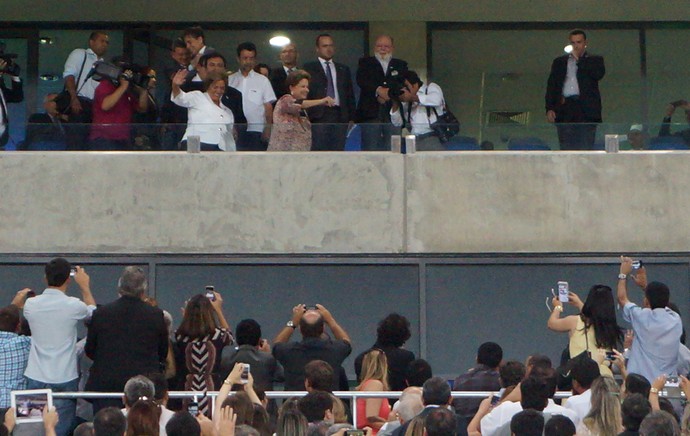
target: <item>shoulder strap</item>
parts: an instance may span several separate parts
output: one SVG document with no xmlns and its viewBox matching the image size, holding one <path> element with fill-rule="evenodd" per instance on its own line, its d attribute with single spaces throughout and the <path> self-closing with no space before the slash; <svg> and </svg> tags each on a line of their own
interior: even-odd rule
<svg viewBox="0 0 690 436">
<path fill-rule="evenodd" d="M 78 86 L 79 84 L 80 79 L 82 75 L 84 66 L 87 58 L 87 52 L 85 49 L 83 60 L 77 80 L 75 85 Z M 80 91 L 83 87 L 86 82 L 86 79 L 85 82 L 77 89 L 76 94 L 78 95 Z"/>
</svg>

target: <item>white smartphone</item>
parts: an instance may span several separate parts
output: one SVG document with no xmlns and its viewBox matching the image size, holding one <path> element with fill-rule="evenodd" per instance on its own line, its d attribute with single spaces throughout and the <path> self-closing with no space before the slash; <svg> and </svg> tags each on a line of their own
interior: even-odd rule
<svg viewBox="0 0 690 436">
<path fill-rule="evenodd" d="M 557 282 L 558 288 L 558 297 L 560 302 L 565 303 L 569 302 L 569 286 L 568 282 L 562 281 Z"/>
<path fill-rule="evenodd" d="M 15 416 L 17 423 L 43 422 L 43 413 L 44 407 L 53 407 L 52 390 L 48 389 L 41 389 L 37 390 L 11 391 L 11 407 L 15 408 Z"/>
</svg>

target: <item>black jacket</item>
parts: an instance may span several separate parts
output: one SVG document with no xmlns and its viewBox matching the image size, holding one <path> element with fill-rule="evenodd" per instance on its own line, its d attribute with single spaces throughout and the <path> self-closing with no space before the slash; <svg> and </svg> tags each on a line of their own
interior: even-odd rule
<svg viewBox="0 0 690 436">
<path fill-rule="evenodd" d="M 124 296 L 111 303 L 97 309 L 94 313 L 89 327 L 85 349 L 86 355 L 93 360 L 85 390 L 101 392 L 122 392 L 126 381 L 133 376 L 163 372 L 169 345 L 168 333 L 162 310 L 148 305 L 138 298 Z"/>
<path fill-rule="evenodd" d="M 350 121 L 354 121 L 355 113 L 355 100 L 350 70 L 346 65 L 335 62 L 333 62 L 336 72 L 336 89 L 337 87 L 340 103 L 340 122 L 346 123 Z M 308 96 L 308 100 L 324 98 L 327 94 L 327 77 L 321 64 L 318 60 L 304 64 L 304 69 L 312 76 L 309 85 L 310 90 Z M 311 108 L 307 110 L 310 120 L 318 122 L 323 115 L 326 106 L 320 105 Z"/>
<path fill-rule="evenodd" d="M 376 95 L 376 89 L 381 86 L 386 86 L 393 75 L 402 73 L 408 70 L 407 62 L 396 58 L 391 59 L 385 73 L 380 63 L 374 56 L 360 58 L 358 69 L 356 75 L 356 81 L 361 90 L 360 97 L 357 108 L 357 120 L 359 122 L 378 118 L 380 114 L 381 106 L 377 100 Z M 386 111 L 390 110 L 389 106 Z"/>
<path fill-rule="evenodd" d="M 605 68 L 603 56 L 591 55 L 585 52 L 581 58 L 577 61 L 577 77 L 580 94 L 579 98 L 587 121 L 596 122 L 601 122 L 602 118 L 601 113 L 602 109 L 601 100 L 598 83 L 605 75 Z M 567 72 L 568 54 L 554 59 L 551 69 L 547 84 L 547 89 L 545 97 L 545 107 L 547 112 L 551 110 L 555 111 L 557 116 L 556 121 L 558 122 L 559 107 L 561 106 L 563 96 L 562 92 Z"/>
</svg>

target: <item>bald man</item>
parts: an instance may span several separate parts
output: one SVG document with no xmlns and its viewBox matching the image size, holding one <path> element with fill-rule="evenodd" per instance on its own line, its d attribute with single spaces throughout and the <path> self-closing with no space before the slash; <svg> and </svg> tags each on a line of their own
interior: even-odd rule
<svg viewBox="0 0 690 436">
<path fill-rule="evenodd" d="M 338 324 L 330 312 L 323 306 L 319 304 L 309 308 L 302 304 L 297 304 L 292 311 L 292 316 L 274 340 L 273 355 L 282 365 L 284 369 L 286 391 L 304 391 L 305 366 L 310 362 L 316 360 L 323 360 L 332 366 L 334 375 L 333 386 L 338 386 L 338 377 L 342 363 L 352 351 L 350 338 L 346 331 Z M 301 342 L 289 342 L 291 336 L 298 326 L 303 337 Z M 325 325 L 329 327 L 335 339 L 330 339 L 325 333 Z"/>
<path fill-rule="evenodd" d="M 393 57 L 394 46 L 393 38 L 387 35 L 382 35 L 376 38 L 373 56 L 364 57 L 360 59 L 356 77 L 361 92 L 357 110 L 357 122 L 361 124 L 362 130 L 362 149 L 371 151 L 382 150 L 390 150 L 390 138 L 392 134 L 400 134 L 400 128 L 394 127 L 390 121 L 391 100 L 388 94 L 390 83 L 398 76 L 408 70 L 407 62 Z"/>
<path fill-rule="evenodd" d="M 279 57 L 280 59 L 281 65 L 272 69 L 270 75 L 270 80 L 277 99 L 278 99 L 289 92 L 286 82 L 287 76 L 290 72 L 297 69 L 298 52 L 295 44 L 290 43 L 282 47 Z"/>
</svg>

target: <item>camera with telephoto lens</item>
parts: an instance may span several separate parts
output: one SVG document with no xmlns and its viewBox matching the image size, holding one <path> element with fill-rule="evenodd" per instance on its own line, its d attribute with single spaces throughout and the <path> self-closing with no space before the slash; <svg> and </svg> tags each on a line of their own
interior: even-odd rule
<svg viewBox="0 0 690 436">
<path fill-rule="evenodd" d="M 94 65 L 90 74 L 95 80 L 99 81 L 105 79 L 109 80 L 118 86 L 121 80 L 125 80 L 132 84 L 145 89 L 148 87 L 149 82 L 154 76 L 144 73 L 149 69 L 132 63 L 121 62 L 116 64 L 103 61 L 97 61 Z"/>
<path fill-rule="evenodd" d="M 6 44 L 4 42 L 0 42 L 0 59 L 6 63 L 5 67 L 0 71 L 0 73 L 6 73 L 12 76 L 19 76 L 20 72 L 20 68 L 18 64 L 13 60 L 17 59 L 18 55 L 14 53 L 5 53 Z"/>
<path fill-rule="evenodd" d="M 383 86 L 388 87 L 388 94 L 389 98 L 398 101 L 403 92 L 406 87 L 404 78 L 401 76 L 397 70 L 392 70 L 390 74 L 387 76 Z"/>
</svg>

